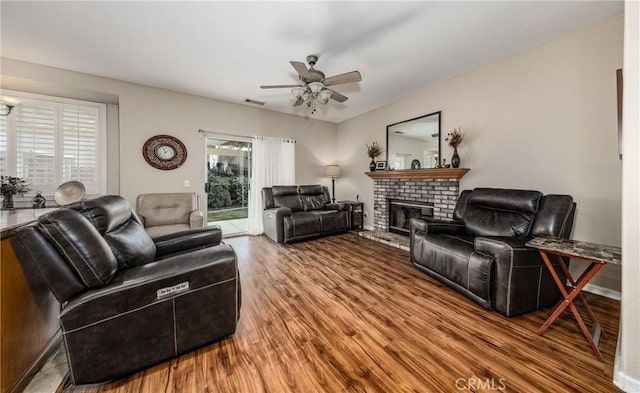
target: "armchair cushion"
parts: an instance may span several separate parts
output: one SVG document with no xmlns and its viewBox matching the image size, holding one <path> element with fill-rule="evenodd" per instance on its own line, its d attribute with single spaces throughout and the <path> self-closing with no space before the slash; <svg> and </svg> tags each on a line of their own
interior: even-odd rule
<svg viewBox="0 0 640 393">
<path fill-rule="evenodd" d="M 196 193 L 153 193 L 151 194 L 139 194 L 136 200 L 136 212 L 140 216 L 143 226 L 147 232 L 152 238 L 169 233 L 190 229 L 204 227 L 205 221 L 205 217 L 203 213 L 199 211 L 198 196 Z"/>
<path fill-rule="evenodd" d="M 464 222 L 467 232 L 473 235 L 490 236 L 512 236 L 516 237 L 528 235 L 537 211 L 542 194 L 536 191 L 516 190 L 506 190 L 484 189 L 474 189 L 470 196 L 464 215 Z"/>
</svg>

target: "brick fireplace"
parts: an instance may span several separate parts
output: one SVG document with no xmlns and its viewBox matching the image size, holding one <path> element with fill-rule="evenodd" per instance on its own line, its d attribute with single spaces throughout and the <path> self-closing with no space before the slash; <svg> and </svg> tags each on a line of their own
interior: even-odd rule
<svg viewBox="0 0 640 393">
<path fill-rule="evenodd" d="M 451 220 L 460 190 L 459 185 L 459 179 L 470 169 L 464 168 L 456 168 L 454 169 L 432 169 L 387 171 L 371 172 L 367 173 L 374 181 L 374 229 L 385 232 L 389 230 L 389 200 L 395 200 L 425 202 L 433 205 L 433 218 L 437 220 Z"/>
</svg>

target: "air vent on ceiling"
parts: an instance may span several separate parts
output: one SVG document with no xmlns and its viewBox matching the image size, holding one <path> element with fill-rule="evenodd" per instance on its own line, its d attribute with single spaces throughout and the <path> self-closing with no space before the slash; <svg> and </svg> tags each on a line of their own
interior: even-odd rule
<svg viewBox="0 0 640 393">
<path fill-rule="evenodd" d="M 243 102 L 248 103 L 261 106 L 265 105 L 265 102 L 249 99 L 248 98 Z"/>
</svg>

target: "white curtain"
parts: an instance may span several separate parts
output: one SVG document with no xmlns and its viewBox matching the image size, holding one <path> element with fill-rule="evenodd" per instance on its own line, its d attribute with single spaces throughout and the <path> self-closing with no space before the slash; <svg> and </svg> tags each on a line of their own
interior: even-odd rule
<svg viewBox="0 0 640 393">
<path fill-rule="evenodd" d="M 295 185 L 295 140 L 291 140 L 271 137 L 253 137 L 252 142 L 252 160 L 250 185 L 249 206 L 248 210 L 249 218 L 249 226 L 248 231 L 250 235 L 259 235 L 263 233 L 262 212 L 262 196 L 261 191 L 263 187 L 269 187 L 275 185 Z"/>
</svg>

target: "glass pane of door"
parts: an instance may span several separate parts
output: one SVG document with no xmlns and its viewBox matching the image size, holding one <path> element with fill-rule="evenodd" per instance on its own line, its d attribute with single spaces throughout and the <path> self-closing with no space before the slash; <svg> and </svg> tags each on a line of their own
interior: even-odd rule
<svg viewBox="0 0 640 393">
<path fill-rule="evenodd" d="M 245 234 L 248 228 L 248 211 L 249 185 L 251 162 L 251 143 L 245 141 L 207 137 L 207 180 L 208 184 L 207 207 L 207 219 L 209 225 L 220 225 L 224 237 Z"/>
</svg>

